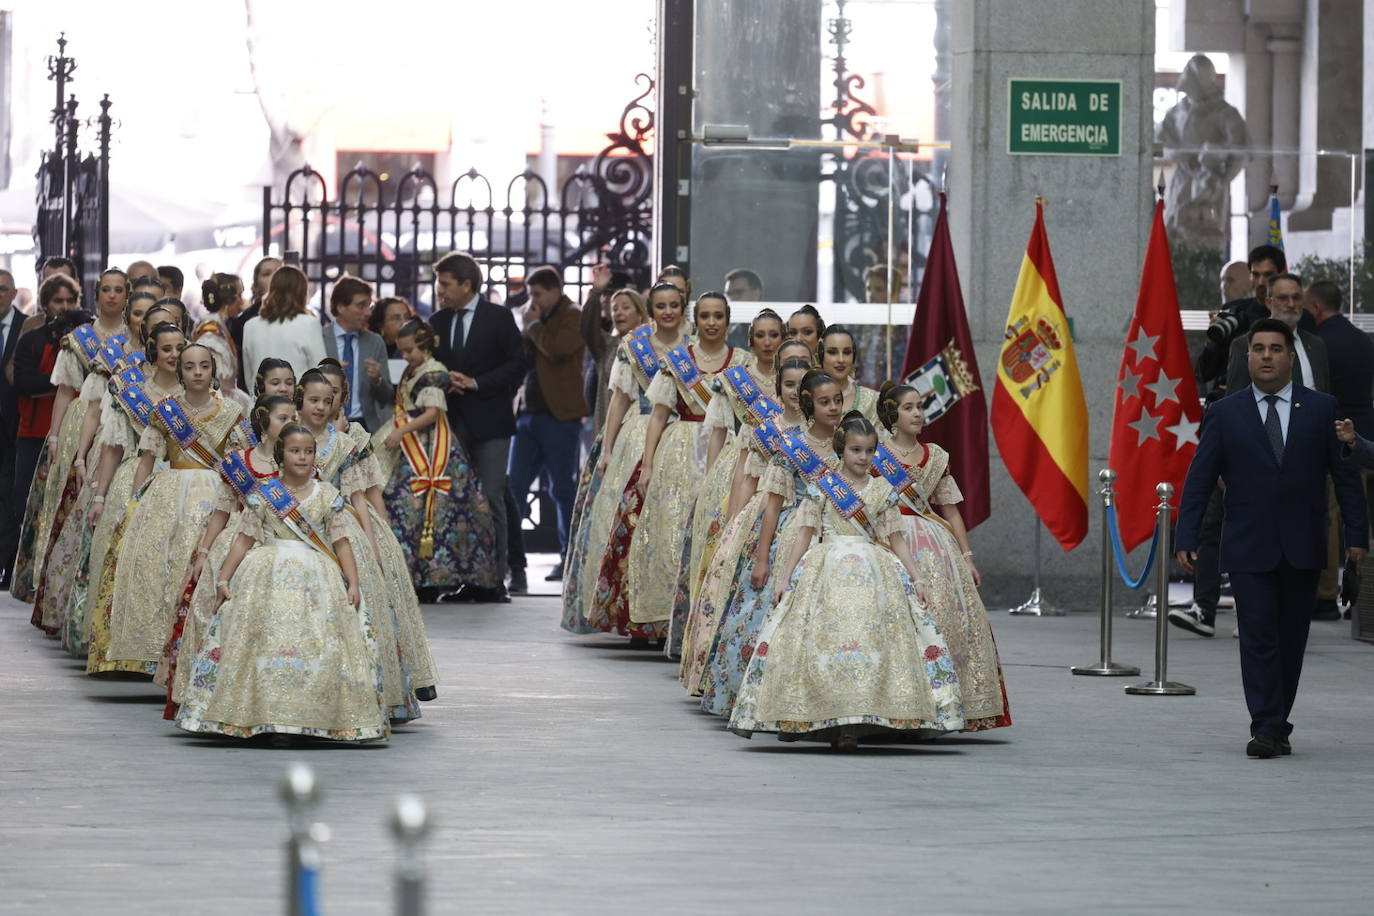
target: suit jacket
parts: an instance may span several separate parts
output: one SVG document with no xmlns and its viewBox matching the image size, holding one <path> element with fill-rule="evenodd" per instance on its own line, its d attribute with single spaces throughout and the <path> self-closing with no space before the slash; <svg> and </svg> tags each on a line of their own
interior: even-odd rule
<svg viewBox="0 0 1374 916">
<path fill-rule="evenodd" d="M 365 428 L 373 432 L 380 428 L 391 415 L 394 402 L 395 391 L 390 379 L 386 344 L 380 335 L 365 328 L 357 332 L 355 344 L 355 358 L 360 365 L 357 375 L 360 382 L 356 395 L 362 408 Z M 341 359 L 333 323 L 321 327 L 326 353 L 334 359 Z M 381 364 L 382 371 L 380 380 L 374 383 L 361 366 L 366 359 L 372 359 Z"/>
<path fill-rule="evenodd" d="M 4 372 L 0 372 L 0 432 L 6 440 L 13 439 L 16 433 L 18 420 L 17 396 L 11 379 Z M 3 349 L 0 349 L 0 368 L 11 362 L 22 333 L 21 329 L 26 316 L 12 306 L 7 314 L 0 322 L 4 335 Z"/>
<path fill-rule="evenodd" d="M 1296 332 L 1307 353 L 1315 379 L 1302 378 L 1301 364 L 1295 357 L 1293 378 L 1294 384 L 1301 384 L 1322 392 L 1331 392 L 1331 383 L 1327 350 L 1321 338 L 1315 334 L 1300 328 Z M 1248 366 L 1248 338 L 1243 334 L 1232 341 L 1227 368 L 1227 392 L 1235 392 L 1250 387 L 1251 381 Z"/>
<path fill-rule="evenodd" d="M 438 339 L 435 356 L 446 368 L 466 374 L 474 379 L 478 390 L 460 393 L 450 392 L 448 396 L 449 421 L 460 436 L 477 441 L 511 437 L 515 431 L 513 400 L 525 372 L 522 336 L 509 310 L 479 297 L 472 307 L 474 314 L 462 348 L 456 353 L 449 345 L 456 309 L 442 309 L 431 316 L 431 325 Z"/>
<path fill-rule="evenodd" d="M 581 326 L 581 312 L 565 295 L 549 316 L 533 322 L 526 328 L 524 336 L 526 358 L 532 364 L 539 391 L 551 415 L 562 421 L 582 418 L 588 414 L 587 404 L 583 394 L 583 360 L 585 349 Z"/>
<path fill-rule="evenodd" d="M 1374 343 L 1368 335 L 1353 325 L 1345 315 L 1337 314 L 1327 318 L 1318 325 L 1316 334 L 1325 344 L 1330 371 L 1330 392 L 1337 400 L 1344 417 L 1352 420 L 1358 433 L 1367 438 L 1374 438 L 1374 408 L 1371 404 L 1371 396 L 1374 391 Z"/>
<path fill-rule="evenodd" d="M 1282 559 L 1298 569 L 1323 569 L 1326 564 L 1326 478 L 1331 476 L 1340 509 L 1347 547 L 1367 547 L 1367 506 L 1355 464 L 1342 458 L 1342 445 L 1333 432 L 1338 409 L 1334 398 L 1295 383 L 1282 464 L 1274 458 L 1252 389 L 1247 386 L 1214 403 L 1204 415 L 1200 439 L 1183 488 L 1177 526 L 1177 550 L 1196 550 L 1202 517 L 1219 477 L 1224 484 L 1225 513 L 1220 548 L 1220 569 L 1233 572 L 1265 572 L 1275 570 Z"/>
</svg>

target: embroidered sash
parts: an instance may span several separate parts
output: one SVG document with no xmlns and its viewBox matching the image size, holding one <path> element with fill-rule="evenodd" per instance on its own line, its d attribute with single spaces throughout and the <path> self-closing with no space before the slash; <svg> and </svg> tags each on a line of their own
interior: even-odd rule
<svg viewBox="0 0 1374 916">
<path fill-rule="evenodd" d="M 746 367 L 742 366 L 733 366 L 724 370 L 719 377 L 729 386 L 745 409 L 752 414 L 752 408 L 755 402 L 763 395 Z"/>
<path fill-rule="evenodd" d="M 102 344 L 101 339 L 90 322 L 77 326 L 71 333 L 71 337 L 80 348 L 86 362 L 90 363 L 96 359 Z M 128 339 L 121 335 L 116 335 L 121 345 Z"/>
<path fill-rule="evenodd" d="M 703 412 L 711 400 L 711 393 L 707 387 L 705 377 L 696 364 L 687 347 L 683 345 L 668 351 L 666 358 L 667 364 L 682 390 L 695 398 L 698 406 Z"/>
<path fill-rule="evenodd" d="M 760 395 L 750 406 L 749 410 L 756 423 L 761 423 L 781 415 L 782 407 L 765 395 Z"/>
<path fill-rule="evenodd" d="M 129 363 L 128 354 L 126 354 L 124 348 L 127 343 L 126 335 L 115 335 L 106 341 L 98 350 L 97 355 L 100 367 L 109 375 L 113 375 Z"/>
<path fill-rule="evenodd" d="M 217 469 L 224 480 L 237 494 L 244 503 L 257 487 L 257 479 L 248 466 L 241 452 L 233 452 L 220 462 Z"/>
<path fill-rule="evenodd" d="M 262 479 L 256 486 L 257 493 L 274 513 L 276 517 L 304 542 L 315 548 L 338 564 L 339 559 L 328 540 L 319 533 L 300 509 L 300 505 L 277 477 Z"/>
<path fill-rule="evenodd" d="M 154 410 L 154 405 L 141 388 L 147 380 L 142 370 L 137 364 L 121 369 L 112 376 L 109 385 L 109 389 L 116 402 L 129 418 L 137 430 L 148 425 Z"/>
<path fill-rule="evenodd" d="M 788 433 L 782 433 L 781 438 L 780 450 L 792 463 L 802 477 L 808 480 L 814 480 L 825 472 L 825 465 L 821 458 L 799 437 Z"/>
<path fill-rule="evenodd" d="M 928 500 L 918 489 L 915 481 L 908 470 L 885 445 L 879 443 L 873 462 L 874 470 L 886 479 L 891 486 L 899 501 L 920 516 L 940 524 L 953 533 L 945 519 L 935 514 Z"/>
<path fill-rule="evenodd" d="M 430 428 L 434 431 L 431 447 L 427 455 L 418 432 L 409 432 L 402 437 L 400 448 L 411 470 L 409 485 L 412 496 L 425 496 L 424 518 L 417 556 L 426 559 L 433 557 L 434 547 L 433 525 L 435 510 L 435 493 L 452 493 L 453 482 L 446 470 L 451 444 L 451 432 L 446 418 L 441 415 Z M 405 424 L 407 413 L 398 402 L 392 419 L 397 427 Z"/>
<path fill-rule="evenodd" d="M 776 454 L 781 450 L 784 437 L 783 433 L 771 418 L 759 424 L 753 432 L 754 442 L 766 455 Z"/>
<path fill-rule="evenodd" d="M 639 371 L 642 376 L 642 383 L 646 387 L 659 371 L 659 358 L 647 334 L 636 335 L 632 333 L 628 340 L 628 347 L 634 365 Z"/>
<path fill-rule="evenodd" d="M 880 542 L 865 512 L 866 507 L 861 497 L 835 472 L 827 472 L 816 480 L 817 487 L 843 519 L 857 522 L 872 540 Z"/>
<path fill-rule="evenodd" d="M 213 470 L 220 460 L 220 456 L 202 441 L 200 431 L 186 414 L 179 402 L 173 397 L 168 397 L 156 405 L 154 414 L 167 432 L 174 438 L 180 449 L 208 469 Z"/>
</svg>

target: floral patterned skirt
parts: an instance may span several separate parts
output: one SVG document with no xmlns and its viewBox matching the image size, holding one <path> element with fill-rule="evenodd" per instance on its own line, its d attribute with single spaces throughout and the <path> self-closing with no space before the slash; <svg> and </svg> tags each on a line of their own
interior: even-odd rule
<svg viewBox="0 0 1374 916">
<path fill-rule="evenodd" d="M 598 474 L 596 469 L 600 459 L 602 441 L 599 434 L 591 448 L 580 476 L 569 529 L 569 541 L 564 564 L 564 579 L 562 587 L 563 612 L 560 626 L 569 632 L 581 634 L 597 631 L 587 624 L 585 614 L 586 598 L 583 592 L 589 581 L 584 575 L 591 531 L 589 523 L 590 508 L 600 489 L 604 474 Z"/>
<path fill-rule="evenodd" d="M 57 434 L 57 450 L 44 481 L 44 496 L 34 522 L 34 551 L 31 568 L 31 587 L 35 590 L 41 585 L 43 568 L 53 536 L 54 521 L 62 494 L 75 460 L 82 425 L 90 402 L 75 397 L 69 405 Z M 40 455 L 40 464 L 48 456 Z M 35 475 L 35 487 L 39 478 Z"/>
<path fill-rule="evenodd" d="M 604 603 L 614 592 L 605 587 L 601 575 L 611 541 L 612 530 L 621 526 L 623 519 L 622 506 L 627 484 L 637 471 L 643 447 L 647 416 L 636 412 L 626 416 L 607 462 L 605 474 L 597 484 L 597 491 L 589 497 L 589 505 L 580 535 L 586 542 L 586 549 L 580 561 L 581 568 L 576 574 L 583 603 L 581 617 L 591 631 L 610 629 L 602 624 L 609 615 Z M 624 569 L 611 570 L 612 578 L 607 585 L 623 580 Z"/>
<path fill-rule="evenodd" d="M 592 610 L 587 617 L 587 625 L 604 632 L 613 632 L 638 638 L 652 639 L 665 638 L 667 631 L 667 620 L 649 624 L 631 624 L 628 597 L 628 567 L 630 553 L 638 527 L 644 500 L 637 487 L 640 468 L 637 462 L 622 492 L 618 509 L 598 571 L 596 592 Z"/>
<path fill-rule="evenodd" d="M 914 589 L 897 559 L 865 537 L 830 535 L 810 548 L 794 574 L 792 587 L 764 623 L 729 724 L 732 731 L 747 736 L 759 731 L 779 733 L 782 738 L 825 737 L 825 733 L 848 725 L 857 734 L 881 731 L 955 731 L 964 728 L 964 718 L 958 681 L 947 647 L 932 617 L 916 604 Z"/>
<path fill-rule="evenodd" d="M 139 501 L 139 494 L 131 497 L 123 515 L 115 525 L 110 537 L 108 550 L 100 567 L 99 574 L 93 580 L 95 596 L 89 609 L 90 633 L 86 671 L 87 676 L 105 676 L 134 675 L 151 678 L 157 670 L 158 662 L 111 659 L 108 653 L 111 635 L 111 616 L 115 591 L 115 584 L 118 559 L 125 533 L 128 529 Z"/>
<path fill-rule="evenodd" d="M 402 657 L 413 687 L 417 689 L 437 686 L 439 680 L 420 606 L 414 587 L 407 578 L 397 575 L 384 575 L 396 619 L 397 633 Z M 382 572 L 404 568 L 407 563 L 403 547 L 388 524 L 389 520 L 381 517 L 369 501 L 367 505 L 371 522 L 381 554 L 379 560 Z"/>
<path fill-rule="evenodd" d="M 34 475 L 29 491 L 21 524 L 18 549 L 11 579 L 11 596 L 16 600 L 30 602 L 34 600 L 35 589 L 34 572 L 35 555 L 38 550 L 37 539 L 37 527 L 46 495 L 46 485 L 49 474 L 49 444 L 45 441 L 40 448 Z"/>
<path fill-rule="evenodd" d="M 71 562 L 74 549 L 79 547 L 80 531 L 73 526 L 62 550 L 58 549 L 61 535 L 81 493 L 74 470 L 69 470 L 66 482 L 58 494 L 57 507 L 49 525 L 47 542 L 42 554 L 43 560 L 35 572 L 34 608 L 30 622 L 50 636 L 58 636 L 62 628 L 61 608 L 52 599 L 51 586 L 61 580 L 69 569 L 61 564 Z M 54 568 L 58 571 L 56 576 L 52 575 Z"/>
<path fill-rule="evenodd" d="M 628 576 L 630 620 L 637 624 L 660 622 L 670 624 L 676 607 L 681 604 L 684 616 L 690 590 L 688 562 L 690 555 L 693 510 L 707 470 L 707 450 L 710 432 L 702 422 L 678 420 L 669 424 L 661 436 L 655 456 L 653 473 L 644 497 L 637 533 L 630 547 Z"/>
<path fill-rule="evenodd" d="M 231 598 L 212 616 L 199 649 L 191 660 L 192 675 L 176 723 L 184 730 L 243 738 L 265 733 L 296 734 L 352 742 L 388 739 L 390 730 L 382 705 L 381 675 L 372 641 L 373 633 L 366 609 L 350 607 L 337 566 L 314 549 L 298 541 L 272 539 L 251 549 L 230 583 Z"/>
</svg>

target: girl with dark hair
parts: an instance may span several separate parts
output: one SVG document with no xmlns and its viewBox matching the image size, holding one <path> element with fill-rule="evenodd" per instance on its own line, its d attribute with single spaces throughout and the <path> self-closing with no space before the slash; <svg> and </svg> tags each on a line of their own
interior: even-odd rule
<svg viewBox="0 0 1374 916">
<path fill-rule="evenodd" d="M 376 613 L 362 598 L 356 554 L 345 532 L 347 513 L 344 498 L 328 483 L 314 478 L 316 437 L 309 429 L 291 423 L 282 430 L 274 449 L 280 479 L 268 481 L 246 497 L 238 532 L 216 580 L 217 608 L 189 665 L 191 673 L 176 721 L 186 731 L 246 739 L 261 734 L 297 735 L 349 742 L 387 740 L 391 731 L 380 701 L 382 691 L 377 644 L 372 638 Z M 283 665 L 281 659 L 299 659 L 304 663 Z"/>
<path fill-rule="evenodd" d="M 752 433 L 767 417 L 757 410 L 751 410 L 735 385 L 725 383 L 724 388 L 741 429 L 737 441 L 739 447 L 732 475 L 729 494 L 722 522 L 729 523 L 748 499 L 752 497 L 769 456 L 759 453 Z M 777 313 L 764 308 L 755 319 L 750 328 L 751 351 L 756 359 L 750 370 L 758 394 L 767 395 L 775 391 L 777 377 L 776 369 L 788 355 L 802 356 L 810 364 L 815 351 L 801 342 L 783 338 L 785 327 Z M 748 457 L 752 452 L 756 458 L 751 462 Z"/>
<path fill-rule="evenodd" d="M 43 572 L 54 545 L 55 538 L 80 488 L 74 477 L 79 459 L 83 477 L 88 455 L 81 447 L 84 420 L 91 405 L 98 402 L 105 381 L 95 370 L 102 348 L 111 343 L 118 345 L 121 356 L 128 336 L 123 314 L 128 292 L 127 280 L 123 272 L 116 269 L 103 272 L 97 287 L 96 319 L 73 328 L 62 338 L 61 349 L 53 365 L 51 380 L 56 389 L 47 444 L 47 476 L 42 506 L 34 526 L 35 536 L 30 580 L 35 598 L 43 583 Z M 59 622 L 55 615 L 38 606 L 31 621 L 51 636 L 57 633 Z"/>
<path fill-rule="evenodd" d="M 254 396 L 259 399 L 265 395 L 282 395 L 294 399 L 297 381 L 295 372 L 290 362 L 283 359 L 269 357 L 262 360 L 256 370 L 254 381 Z"/>
<path fill-rule="evenodd" d="M 154 405 L 183 394 L 177 371 L 179 357 L 186 344 L 184 333 L 174 322 L 157 319 L 171 317 L 171 312 L 155 307 L 146 313 L 140 335 L 145 359 L 137 374 L 121 372 L 115 376 L 102 401 L 101 464 L 96 477 L 91 514 L 94 521 L 89 560 L 90 581 L 82 613 L 84 627 L 89 636 L 86 674 L 95 676 L 126 672 L 151 676 L 157 666 L 148 662 L 112 660 L 107 657 L 110 637 L 110 617 L 114 596 L 115 574 L 124 534 L 137 503 L 133 484 L 140 462 L 138 444 L 153 416 Z"/>
<path fill-rule="evenodd" d="M 201 344 L 187 344 L 176 359 L 176 371 L 183 393 L 158 401 L 138 441 L 140 457 L 133 481 L 133 491 L 142 493 L 127 520 L 136 537 L 122 539 L 115 563 L 114 595 L 110 610 L 110 641 L 105 660 L 157 666 L 174 623 L 188 568 L 217 499 L 219 482 L 217 466 L 230 451 L 251 447 L 252 439 L 241 407 L 215 389 L 216 369 L 213 351 Z M 165 459 L 168 469 L 153 475 L 155 465 Z"/>
<path fill-rule="evenodd" d="M 401 545 L 414 587 L 432 602 L 440 592 L 455 591 L 465 584 L 488 589 L 500 583 L 500 573 L 495 564 L 495 538 L 489 506 L 461 444 L 451 435 L 447 417 L 448 373 L 434 357 L 435 335 L 426 323 L 416 320 L 405 325 L 397 335 L 398 348 L 408 365 L 397 388 L 394 414 L 372 439 L 378 451 L 387 453 L 390 471 L 383 493 L 392 532 Z"/>
<path fill-rule="evenodd" d="M 656 284 L 647 295 L 652 324 L 634 330 L 620 343 L 610 377 L 611 403 L 601 435 L 601 450 L 593 472 L 593 484 L 598 488 L 583 522 L 587 530 L 570 537 L 570 544 L 586 544 L 581 553 L 571 552 L 565 570 L 563 627 L 573 632 L 612 631 L 631 636 L 638 647 L 659 634 L 630 626 L 627 590 L 627 561 L 643 500 L 636 484 L 644 443 L 644 434 L 652 407 L 645 394 L 660 371 L 664 357 L 691 339 L 684 331 L 686 300 L 677 286 L 667 282 Z M 570 588 L 568 569 L 577 571 Z"/>
<path fill-rule="evenodd" d="M 808 304 L 801 307 L 790 315 L 786 324 L 786 336 L 790 339 L 797 339 L 807 344 L 814 355 L 818 347 L 822 336 L 825 332 L 826 326 L 818 311 L 813 305 Z"/>
<path fill-rule="evenodd" d="M 950 648 L 963 694 L 967 730 L 972 731 L 1011 725 L 1004 683 L 990 622 L 978 592 L 980 581 L 958 505 L 963 497 L 949 470 L 949 455 L 941 446 L 922 443 L 918 438 L 924 424 L 920 392 L 908 385 L 887 381 L 879 392 L 878 417 L 890 436 L 884 446 L 899 465 L 882 468 L 897 489 L 901 501 L 899 507 L 917 570 L 914 578 L 918 596 L 935 619 Z"/>
<path fill-rule="evenodd" d="M 231 333 L 229 322 L 237 312 L 237 305 L 242 301 L 243 283 L 235 274 L 217 273 L 202 284 L 202 303 L 210 314 L 196 325 L 189 336 L 191 341 L 209 347 L 215 354 L 218 381 L 221 391 L 233 398 L 247 411 L 252 409 L 254 401 L 237 387 L 239 355 Z"/>
<path fill-rule="evenodd" d="M 868 475 L 879 439 L 872 424 L 857 411 L 849 411 L 833 436 L 832 455 L 824 460 L 824 472 L 807 481 L 807 495 L 796 511 L 799 535 L 772 585 L 776 604 L 762 626 L 730 719 L 730 730 L 749 738 L 754 732 L 776 732 L 782 740 L 825 740 L 842 750 L 853 750 L 862 736 L 887 731 L 915 735 L 955 731 L 965 726 L 960 691 L 948 648 L 932 617 L 920 607 L 912 581 L 916 574 L 891 486 L 882 478 Z"/>
<path fill-rule="evenodd" d="M 656 280 L 656 285 L 660 283 L 667 283 L 676 287 L 681 294 L 685 303 L 692 295 L 692 283 L 686 272 L 677 265 L 666 265 L 660 272 Z"/>
<path fill-rule="evenodd" d="M 279 468 L 275 458 L 275 447 L 282 430 L 297 421 L 294 399 L 283 395 L 265 395 L 257 400 L 249 414 L 249 424 L 256 441 L 251 447 L 229 453 L 216 467 L 219 478 L 215 506 L 200 537 L 187 572 L 173 630 L 164 648 L 154 681 L 168 690 L 168 701 L 163 718 L 173 719 L 190 683 L 193 666 L 178 663 L 193 658 L 218 603 L 215 584 L 220 576 L 220 570 L 238 532 L 238 526 L 231 523 L 261 482 L 278 476 Z"/>
<path fill-rule="evenodd" d="M 653 408 L 645 434 L 645 444 L 638 477 L 632 484 L 644 501 L 628 557 L 628 603 L 631 624 L 669 638 L 666 648 L 670 658 L 678 656 L 681 634 L 690 605 L 692 566 L 693 509 L 708 471 L 709 429 L 703 421 L 712 396 L 710 388 L 714 375 L 745 362 L 748 355 L 726 343 L 730 308 L 721 293 L 706 293 L 698 299 L 694 310 L 695 342 L 669 351 L 664 366 L 647 389 L 646 397 Z"/>
<path fill-rule="evenodd" d="M 681 680 L 690 695 L 701 695 L 707 688 L 707 671 L 713 647 L 723 627 L 730 626 L 742 605 L 756 601 L 761 591 L 749 585 L 755 557 L 768 552 L 758 553 L 759 536 L 767 519 L 771 537 L 793 492 L 793 484 L 779 450 L 782 434 L 800 435 L 805 422 L 799 403 L 800 383 L 812 367 L 806 359 L 791 358 L 784 360 L 766 390 L 782 411 L 741 435 L 748 448 L 749 473 L 753 477 L 748 498 L 731 521 L 725 527 L 713 558 L 707 564 L 699 597 L 694 601 L 683 650 Z"/>
<path fill-rule="evenodd" d="M 877 424 L 876 406 L 877 402 L 877 391 L 858 384 L 855 378 L 855 370 L 859 357 L 855 337 L 847 328 L 834 324 L 824 330 L 817 353 L 818 365 L 842 386 L 847 407 L 862 413 L 871 424 Z"/>
<path fill-rule="evenodd" d="M 382 551 L 366 495 L 373 478 L 367 455 L 355 440 L 329 423 L 337 411 L 337 395 L 328 375 L 315 367 L 302 374 L 295 396 L 300 422 L 316 436 L 316 462 L 321 479 L 331 484 L 354 509 L 342 521 L 344 536 L 348 539 L 357 562 L 358 581 L 365 605 L 372 610 L 376 646 L 380 647 L 379 663 L 383 672 L 383 694 L 388 716 L 394 722 L 408 721 L 420 715 L 411 674 L 401 651 L 400 617 L 406 612 L 398 593 L 388 583 L 400 570 L 384 570 L 381 565 Z"/>
</svg>

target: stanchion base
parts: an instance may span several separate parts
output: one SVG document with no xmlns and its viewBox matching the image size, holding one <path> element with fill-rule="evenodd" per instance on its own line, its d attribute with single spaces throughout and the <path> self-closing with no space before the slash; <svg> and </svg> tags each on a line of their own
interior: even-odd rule
<svg viewBox="0 0 1374 916">
<path fill-rule="evenodd" d="M 1151 594 L 1140 607 L 1127 612 L 1124 616 L 1130 619 L 1155 619 L 1157 616 L 1157 610 L 1156 597 Z"/>
<path fill-rule="evenodd" d="M 1124 693 L 1132 695 L 1196 695 L 1196 688 L 1182 683 L 1169 681 L 1159 682 L 1152 681 L 1124 687 Z"/>
<path fill-rule="evenodd" d="M 1015 615 L 1040 616 L 1065 616 L 1065 610 L 1054 607 L 1047 602 L 1043 600 L 1041 590 L 1036 587 L 1026 602 L 1008 610 L 1008 614 Z"/>
<path fill-rule="evenodd" d="M 1084 666 L 1071 666 L 1070 670 L 1073 675 L 1109 676 L 1136 676 L 1141 673 L 1138 667 L 1122 665 L 1112 662 L 1107 663 Z"/>
</svg>

